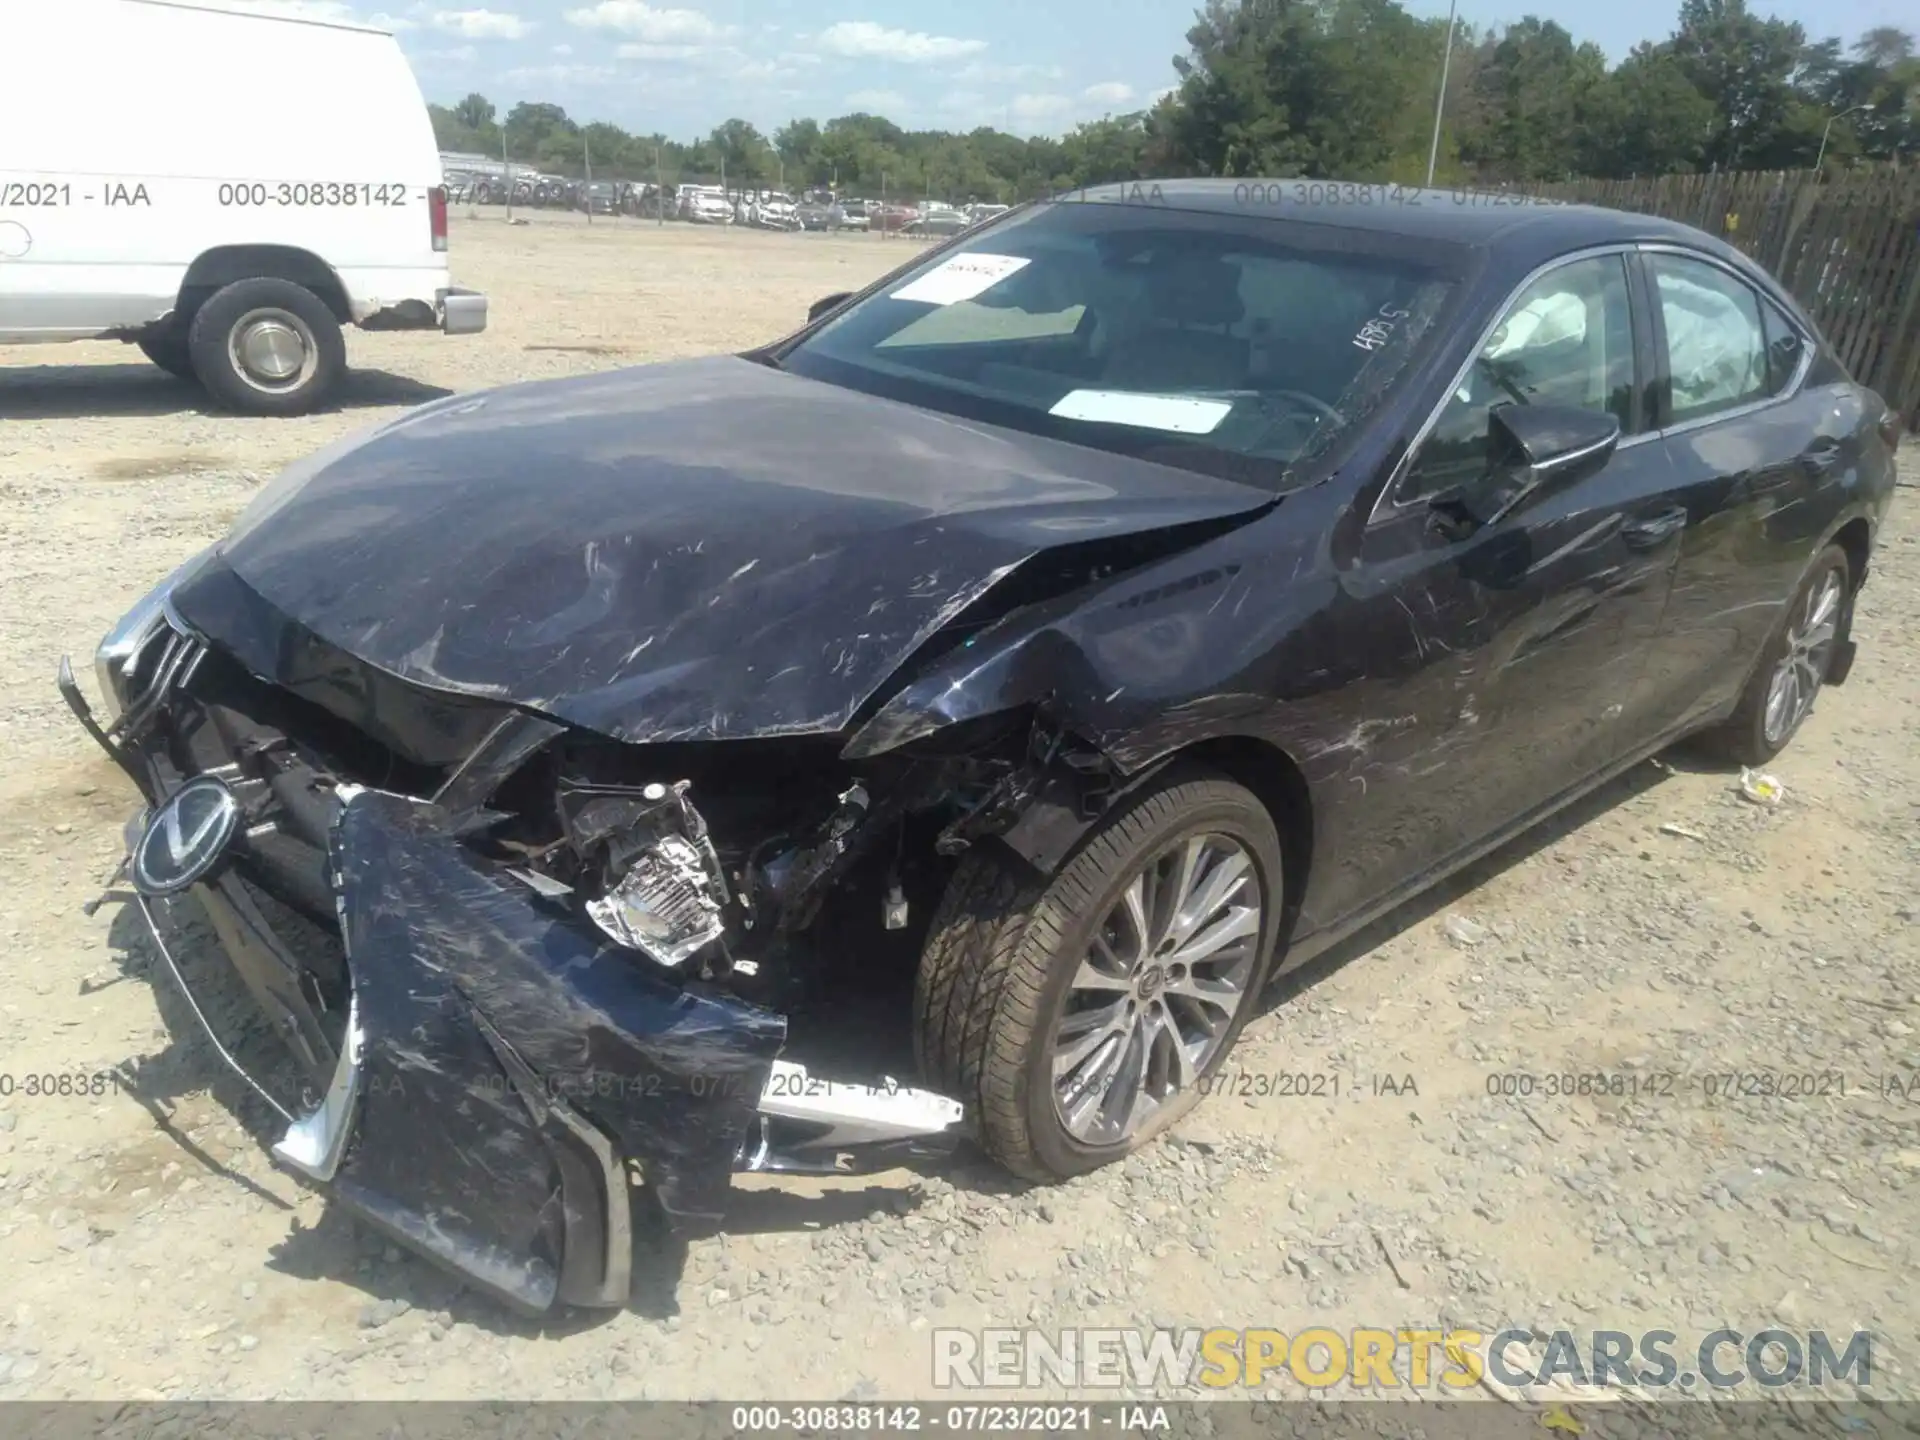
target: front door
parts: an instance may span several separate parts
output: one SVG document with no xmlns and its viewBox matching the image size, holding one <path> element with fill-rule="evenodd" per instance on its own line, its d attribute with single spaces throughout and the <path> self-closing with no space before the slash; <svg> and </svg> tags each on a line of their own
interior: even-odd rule
<svg viewBox="0 0 1920 1440">
<path fill-rule="evenodd" d="M 1340 858 L 1341 874 L 1318 877 L 1314 922 L 1333 923 L 1365 901 L 1424 875 L 1483 838 L 1523 818 L 1617 760 L 1623 745 L 1621 719 L 1641 680 L 1646 647 L 1656 633 L 1684 527 L 1670 515 L 1665 456 L 1645 417 L 1626 256 L 1615 252 L 1568 260 L 1518 293 L 1441 410 L 1402 479 L 1376 510 L 1335 613 L 1355 648 L 1395 658 L 1379 670 L 1367 713 L 1384 718 L 1363 737 L 1373 778 L 1327 817 L 1332 833 L 1315 849 Z M 1580 405 L 1619 416 L 1626 433 L 1604 468 L 1462 538 L 1449 538 L 1432 524 L 1431 498 L 1486 473 L 1490 411 L 1540 401 Z"/>
</svg>

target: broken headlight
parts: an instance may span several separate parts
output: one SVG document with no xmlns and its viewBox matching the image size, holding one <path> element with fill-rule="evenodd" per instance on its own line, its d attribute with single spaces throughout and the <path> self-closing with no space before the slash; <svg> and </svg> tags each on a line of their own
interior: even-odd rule
<svg viewBox="0 0 1920 1440">
<path fill-rule="evenodd" d="M 728 897 L 724 876 L 702 818 L 687 799 L 688 781 L 669 786 L 655 782 L 636 791 L 622 787 L 571 787 L 562 794 L 562 807 L 576 851 L 592 860 L 599 873 L 602 893 L 586 902 L 587 913 L 607 936 L 669 967 L 677 967 L 723 934 L 722 908 Z"/>
</svg>

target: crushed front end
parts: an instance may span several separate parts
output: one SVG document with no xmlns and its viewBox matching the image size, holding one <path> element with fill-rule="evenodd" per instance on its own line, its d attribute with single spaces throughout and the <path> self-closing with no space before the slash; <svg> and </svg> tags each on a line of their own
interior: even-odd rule
<svg viewBox="0 0 1920 1440">
<path fill-rule="evenodd" d="M 1011 773 L 968 757 L 913 756 L 852 776 L 829 747 L 624 745 L 503 702 L 418 688 L 357 660 L 277 612 L 216 560 L 173 576 L 106 637 L 95 666 L 109 715 L 95 715 L 63 661 L 60 687 L 79 719 L 143 792 L 149 808 L 129 830 L 129 866 L 140 906 L 177 981 L 166 908 L 190 891 L 205 909 L 228 957 L 306 1075 L 300 1096 L 277 1093 L 216 1047 L 289 1123 L 273 1154 L 370 1223 L 519 1310 L 626 1303 L 631 1252 L 630 1185 L 634 1171 L 676 1231 L 717 1224 L 736 1171 L 847 1173 L 945 1153 L 959 1132 L 960 1104 L 883 1078 L 832 1084 L 781 1058 L 801 941 L 847 869 L 940 798 L 965 797 L 949 845 Z M 886 887 L 886 926 L 907 907 L 896 878 Z"/>
</svg>

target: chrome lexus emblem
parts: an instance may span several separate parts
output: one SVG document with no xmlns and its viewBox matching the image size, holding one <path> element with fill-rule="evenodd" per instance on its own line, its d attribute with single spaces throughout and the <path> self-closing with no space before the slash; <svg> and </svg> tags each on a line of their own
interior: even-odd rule
<svg viewBox="0 0 1920 1440">
<path fill-rule="evenodd" d="M 219 862 L 241 819 L 239 805 L 229 787 L 217 778 L 204 776 L 188 782 L 154 812 L 131 852 L 129 873 L 136 890 L 148 896 L 166 896 L 183 890 L 206 875 Z"/>
</svg>

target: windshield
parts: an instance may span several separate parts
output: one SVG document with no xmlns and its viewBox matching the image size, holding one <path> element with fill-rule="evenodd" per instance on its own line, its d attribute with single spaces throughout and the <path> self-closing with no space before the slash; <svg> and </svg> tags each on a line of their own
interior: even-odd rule
<svg viewBox="0 0 1920 1440">
<path fill-rule="evenodd" d="M 1218 474 L 1281 491 L 1309 482 L 1311 465 L 1378 406 L 1428 342 L 1465 261 L 1462 249 L 1371 231 L 1120 204 L 1057 203 L 1010 215 L 866 298 L 779 355 L 777 363 L 799 374 L 948 413 Z"/>
</svg>

